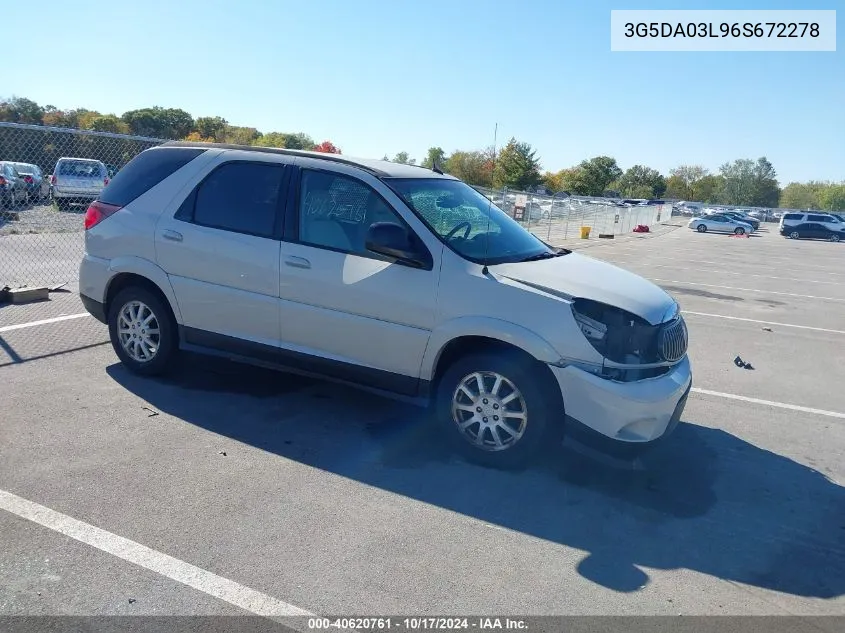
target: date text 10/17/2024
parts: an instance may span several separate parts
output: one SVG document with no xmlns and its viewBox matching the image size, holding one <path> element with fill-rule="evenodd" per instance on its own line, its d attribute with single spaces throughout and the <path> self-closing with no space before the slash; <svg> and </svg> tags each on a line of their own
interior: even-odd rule
<svg viewBox="0 0 845 633">
<path fill-rule="evenodd" d="M 308 618 L 308 629 L 317 631 L 322 630 L 329 631 L 335 629 L 354 631 L 418 630 L 523 630 L 528 630 L 528 623 L 524 619 L 505 617 L 461 617 L 403 617 L 399 618 L 387 617 L 316 617 Z"/>
</svg>

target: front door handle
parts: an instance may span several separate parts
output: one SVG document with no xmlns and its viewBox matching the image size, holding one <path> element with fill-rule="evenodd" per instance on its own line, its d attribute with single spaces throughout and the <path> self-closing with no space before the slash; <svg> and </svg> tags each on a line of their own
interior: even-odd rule
<svg viewBox="0 0 845 633">
<path fill-rule="evenodd" d="M 311 265 L 310 261 L 304 258 L 295 256 L 287 257 L 285 261 L 286 265 L 293 267 L 306 269 L 310 269 Z"/>
<path fill-rule="evenodd" d="M 170 230 L 165 230 L 161 233 L 163 238 L 171 241 L 182 242 L 183 238 L 182 234 L 176 231 Z"/>
</svg>

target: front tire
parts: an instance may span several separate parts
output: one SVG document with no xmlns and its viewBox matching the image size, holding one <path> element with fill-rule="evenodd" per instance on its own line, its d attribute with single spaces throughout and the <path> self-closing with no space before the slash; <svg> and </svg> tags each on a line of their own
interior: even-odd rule
<svg viewBox="0 0 845 633">
<path fill-rule="evenodd" d="M 840 240 L 840 236 L 836 234 L 832 234 L 829 238 L 829 241 L 834 242 L 839 242 Z"/>
<path fill-rule="evenodd" d="M 789 234 L 790 239 L 799 239 L 800 235 L 799 232 L 795 231 L 794 231 Z"/>
<path fill-rule="evenodd" d="M 745 232 L 744 228 L 740 227 L 737 227 L 734 232 L 735 235 L 743 235 L 746 233 Z"/>
<path fill-rule="evenodd" d="M 178 338 L 175 321 L 169 308 L 161 298 L 144 287 L 131 286 L 120 291 L 110 303 L 108 321 L 111 343 L 121 362 L 132 372 L 141 375 L 150 376 L 162 374 L 167 370 L 177 350 Z"/>
<path fill-rule="evenodd" d="M 704 233 L 708 230 L 707 229 L 706 225 L 702 224 L 699 224 L 697 227 L 697 231 L 700 233 Z"/>
<path fill-rule="evenodd" d="M 552 409 L 550 397 L 541 390 L 541 385 L 545 384 L 536 367 L 530 361 L 517 354 L 488 352 L 468 355 L 459 359 L 446 370 L 437 388 L 435 410 L 437 421 L 455 449 L 470 461 L 498 468 L 516 468 L 524 466 L 536 454 L 549 427 Z"/>
</svg>

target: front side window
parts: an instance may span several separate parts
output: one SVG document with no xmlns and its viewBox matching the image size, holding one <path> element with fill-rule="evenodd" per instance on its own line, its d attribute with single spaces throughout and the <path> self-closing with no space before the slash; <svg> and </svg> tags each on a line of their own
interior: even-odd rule
<svg viewBox="0 0 845 633">
<path fill-rule="evenodd" d="M 375 256 L 365 248 L 366 234 L 369 227 L 375 222 L 386 222 L 397 223 L 407 228 L 406 224 L 386 202 L 383 198 L 367 185 L 356 179 L 341 174 L 304 169 L 302 173 L 299 201 L 299 241 L 306 244 L 364 256 Z"/>
<path fill-rule="evenodd" d="M 273 236 L 284 167 L 278 164 L 266 163 L 239 162 L 224 164 L 211 173 L 199 186 L 196 192 L 192 217 L 194 223 L 213 228 L 265 237 Z"/>
<path fill-rule="evenodd" d="M 451 250 L 473 262 L 491 264 L 525 261 L 554 255 L 552 250 L 479 192 L 460 180 L 419 178 L 415 179 L 390 178 L 385 181 Z"/>
</svg>

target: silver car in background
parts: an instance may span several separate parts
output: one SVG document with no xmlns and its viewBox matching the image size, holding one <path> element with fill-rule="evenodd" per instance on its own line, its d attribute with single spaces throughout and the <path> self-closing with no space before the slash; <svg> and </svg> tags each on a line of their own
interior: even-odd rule
<svg viewBox="0 0 845 633">
<path fill-rule="evenodd" d="M 702 217 L 695 217 L 689 222 L 688 227 L 698 232 L 703 233 L 708 231 L 726 233 L 733 233 L 739 235 L 754 233 L 754 229 L 752 225 L 738 220 L 733 217 L 719 213 L 713 213 Z"/>
<path fill-rule="evenodd" d="M 58 160 L 52 177 L 53 196 L 59 209 L 68 209 L 72 203 L 88 204 L 97 198 L 109 181 L 108 171 L 104 163 L 98 160 L 81 158 L 63 157 Z"/>
</svg>

